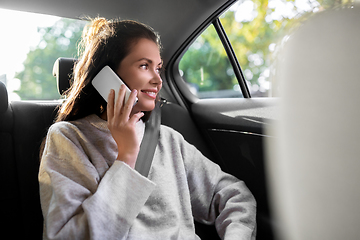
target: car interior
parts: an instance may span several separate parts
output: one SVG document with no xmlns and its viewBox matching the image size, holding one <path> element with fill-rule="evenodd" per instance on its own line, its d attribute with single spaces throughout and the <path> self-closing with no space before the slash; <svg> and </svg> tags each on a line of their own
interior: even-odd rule
<svg viewBox="0 0 360 240">
<path fill-rule="evenodd" d="M 5 0 L 0 3 L 1 8 L 40 13 L 72 18 L 78 18 L 84 16 L 103 16 L 107 18 L 137 19 L 150 25 L 161 35 L 163 47 L 162 56 L 164 61 L 165 71 L 162 75 L 164 83 L 161 95 L 166 100 L 161 109 L 161 123 L 171 127 L 180 132 L 186 140 L 197 147 L 203 154 L 216 163 L 225 171 L 244 181 L 257 200 L 257 239 L 274 240 L 272 215 L 270 211 L 265 166 L 265 141 L 271 141 L 272 137 L 266 133 L 265 128 L 275 120 L 278 100 L 274 98 L 254 98 L 243 92 L 244 98 L 225 98 L 199 99 L 190 92 L 179 73 L 179 59 L 187 48 L 205 28 L 216 21 L 219 16 L 235 2 L 234 0 L 207 1 L 195 0 L 169 1 L 165 0 L 155 1 L 117 1 L 113 0 L 95 1 L 59 1 L 33 0 Z M 2 186 L 2 195 L 0 199 L 3 235 L 7 233 L 14 239 L 41 239 L 43 224 L 39 195 L 38 171 L 39 167 L 39 147 L 55 117 L 56 113 L 62 101 L 9 101 L 6 87 L 0 80 L 0 163 Z M 55 56 L 59 58 L 54 65 L 54 81 L 56 81 L 60 95 L 68 88 L 75 59 Z M 196 232 L 203 239 L 218 239 L 215 227 L 196 223 Z M 242 81 L 242 89 L 246 92 L 246 84 Z M 241 70 L 238 66 L 239 75 L 241 79 Z"/>
</svg>

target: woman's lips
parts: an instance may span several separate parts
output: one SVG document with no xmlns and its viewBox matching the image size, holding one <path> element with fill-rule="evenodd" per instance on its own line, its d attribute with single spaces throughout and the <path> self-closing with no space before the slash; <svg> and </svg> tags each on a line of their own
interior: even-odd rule
<svg viewBox="0 0 360 240">
<path fill-rule="evenodd" d="M 157 91 L 158 90 L 141 90 L 141 92 L 145 94 L 147 96 L 153 99 L 156 99 Z"/>
</svg>

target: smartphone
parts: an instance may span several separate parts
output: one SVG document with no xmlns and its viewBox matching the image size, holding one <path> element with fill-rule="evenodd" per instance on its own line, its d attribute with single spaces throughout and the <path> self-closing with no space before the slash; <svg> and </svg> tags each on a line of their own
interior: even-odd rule
<svg viewBox="0 0 360 240">
<path fill-rule="evenodd" d="M 107 103 L 109 93 L 110 93 L 111 88 L 115 90 L 115 103 L 117 99 L 119 91 L 121 85 L 125 85 L 126 89 L 125 102 L 127 102 L 129 98 L 131 91 L 126 85 L 119 77 L 109 66 L 105 66 L 94 78 L 92 81 L 92 84 L 99 93 L 104 99 Z M 137 97 L 134 105 L 137 103 L 138 99 Z"/>
</svg>

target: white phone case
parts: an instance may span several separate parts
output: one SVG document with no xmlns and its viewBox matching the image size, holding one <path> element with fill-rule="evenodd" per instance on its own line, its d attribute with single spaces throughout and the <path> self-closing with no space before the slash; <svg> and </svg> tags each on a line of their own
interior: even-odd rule
<svg viewBox="0 0 360 240">
<path fill-rule="evenodd" d="M 120 87 L 120 86 L 124 84 L 126 88 L 126 91 L 125 102 L 127 102 L 131 92 L 130 90 L 118 76 L 109 66 L 105 66 L 94 78 L 91 83 L 104 99 L 107 103 L 109 93 L 110 93 L 111 88 L 115 90 L 115 102 L 116 102 L 118 95 Z M 135 105 L 138 100 L 136 97 Z"/>
</svg>

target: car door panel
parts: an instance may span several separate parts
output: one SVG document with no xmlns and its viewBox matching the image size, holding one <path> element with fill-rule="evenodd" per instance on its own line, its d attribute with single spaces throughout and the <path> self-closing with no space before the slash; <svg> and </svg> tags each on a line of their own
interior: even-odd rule
<svg viewBox="0 0 360 240">
<path fill-rule="evenodd" d="M 268 125 L 270 121 L 275 119 L 275 112 L 277 99 L 273 98 L 238 98 L 236 99 L 230 98 L 224 99 L 202 99 L 191 105 L 191 110 L 196 121 L 207 127 L 220 128 L 226 128 L 231 130 L 248 131 L 252 133 L 263 134 L 264 125 Z"/>
<path fill-rule="evenodd" d="M 266 183 L 264 149 L 264 141 L 273 138 L 265 134 L 265 127 L 275 120 L 275 116 L 277 105 L 277 99 L 267 98 L 259 98 L 257 99 L 202 99 L 191 105 L 191 113 L 195 122 L 211 147 L 217 163 L 227 172 L 244 181 L 254 195 L 257 201 L 257 213 L 258 235 L 257 239 L 272 239 L 271 219 L 268 201 L 268 193 Z"/>
</svg>

